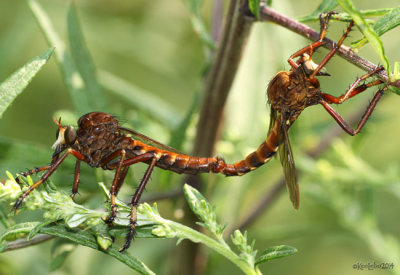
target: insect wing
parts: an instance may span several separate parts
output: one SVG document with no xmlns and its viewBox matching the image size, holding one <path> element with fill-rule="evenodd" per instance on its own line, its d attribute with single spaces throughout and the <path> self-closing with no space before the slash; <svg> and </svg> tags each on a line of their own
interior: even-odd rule
<svg viewBox="0 0 400 275">
<path fill-rule="evenodd" d="M 295 209 L 299 209 L 299 187 L 297 181 L 296 170 L 289 138 L 288 133 L 288 127 L 284 119 L 280 124 L 280 129 L 279 134 L 280 144 L 279 153 L 280 159 L 283 169 L 286 183 L 290 198 L 292 202 Z"/>
<path fill-rule="evenodd" d="M 135 131 L 128 128 L 123 127 L 119 127 L 119 129 L 130 134 L 133 138 L 141 141 L 145 143 L 146 144 L 156 147 L 163 150 L 170 151 L 175 153 L 182 154 L 182 153 L 175 149 L 171 147 L 161 143 L 145 135 Z"/>
</svg>

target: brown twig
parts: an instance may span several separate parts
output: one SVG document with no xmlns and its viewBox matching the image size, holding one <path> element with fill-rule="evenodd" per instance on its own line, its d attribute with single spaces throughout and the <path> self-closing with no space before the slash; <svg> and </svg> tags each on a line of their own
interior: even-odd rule
<svg viewBox="0 0 400 275">
<path fill-rule="evenodd" d="M 248 2 L 245 0 L 232 0 L 229 9 L 225 22 L 223 34 L 216 53 L 215 59 L 206 79 L 204 95 L 201 107 L 199 120 L 194 148 L 194 154 L 199 155 L 212 155 L 217 138 L 218 129 L 221 122 L 223 112 L 226 100 L 242 56 L 250 30 L 252 21 L 247 20 L 241 11 L 243 6 Z"/>
<path fill-rule="evenodd" d="M 225 19 L 223 33 L 219 42 L 213 64 L 207 76 L 205 83 L 204 94 L 202 102 L 193 155 L 207 156 L 212 155 L 218 134 L 218 130 L 222 120 L 223 112 L 227 97 L 234 79 L 249 34 L 252 21 L 247 20 L 242 11 L 242 7 L 247 4 L 247 0 L 231 0 L 228 12 Z M 198 252 L 198 244 L 183 241 L 181 245 L 177 247 L 176 253 L 178 262 L 175 263 L 171 274 L 201 274 L 204 263 L 203 258 Z M 196 220 L 195 216 L 187 206 L 182 208 L 186 214 L 181 222 L 184 224 L 194 224 Z M 189 185 L 195 185 L 198 189 L 201 185 L 198 177 L 191 177 L 186 180 Z"/>
</svg>

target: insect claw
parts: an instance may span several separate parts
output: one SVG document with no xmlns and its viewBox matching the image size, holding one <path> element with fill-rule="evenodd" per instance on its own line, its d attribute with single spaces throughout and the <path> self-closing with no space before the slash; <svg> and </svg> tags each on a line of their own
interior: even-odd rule
<svg viewBox="0 0 400 275">
<path fill-rule="evenodd" d="M 13 206 L 11 211 L 15 213 L 13 214 L 16 215 L 17 213 L 18 208 L 20 207 L 23 201 L 23 198 L 20 197 L 15 203 Z"/>
<path fill-rule="evenodd" d="M 116 218 L 111 215 L 106 218 L 102 218 L 105 223 L 110 227 L 112 227 L 114 224 L 113 223 L 115 219 Z"/>
<path fill-rule="evenodd" d="M 136 235 L 136 226 L 135 224 L 131 224 L 131 227 L 127 235 L 125 244 L 119 249 L 119 252 L 123 252 L 124 251 L 130 247 L 132 241 Z"/>
<path fill-rule="evenodd" d="M 80 193 L 78 192 L 72 192 L 70 195 L 71 199 L 74 200 L 76 194 L 80 195 Z"/>
<path fill-rule="evenodd" d="M 15 176 L 15 180 L 14 178 L 15 182 L 17 182 L 19 184 L 21 184 L 21 178 L 20 180 L 21 176 L 17 176 L 16 178 Z"/>
</svg>

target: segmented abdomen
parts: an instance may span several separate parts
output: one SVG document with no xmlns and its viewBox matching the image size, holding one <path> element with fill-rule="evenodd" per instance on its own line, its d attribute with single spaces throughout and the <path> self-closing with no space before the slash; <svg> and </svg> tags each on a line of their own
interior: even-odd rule
<svg viewBox="0 0 400 275">
<path fill-rule="evenodd" d="M 277 151 L 279 146 L 278 129 L 278 122 L 276 121 L 268 136 L 264 142 L 258 147 L 258 149 L 250 154 L 244 159 L 233 164 L 228 164 L 219 172 L 229 176 L 239 176 L 249 172 L 261 166 L 266 163 L 275 155 Z"/>
<path fill-rule="evenodd" d="M 250 154 L 244 159 L 232 164 L 226 164 L 222 158 L 218 157 L 196 157 L 160 149 L 143 143 L 137 140 L 131 140 L 130 149 L 128 149 L 128 154 L 127 158 L 134 157 L 131 155 L 139 155 L 152 152 L 157 159 L 156 166 L 164 169 L 173 171 L 177 173 L 193 174 L 204 173 L 221 173 L 227 176 L 239 176 L 249 172 L 261 166 L 266 163 L 276 154 L 279 145 L 278 132 L 278 123 L 276 122 L 273 128 L 270 132 L 266 140 L 259 146 L 257 150 Z"/>
<path fill-rule="evenodd" d="M 185 154 L 170 151 L 161 149 L 145 144 L 140 141 L 131 139 L 131 143 L 128 147 L 127 152 L 127 158 L 131 158 L 135 156 L 140 155 L 147 153 L 154 153 L 154 155 L 157 159 L 156 166 L 166 170 L 170 170 L 177 173 L 193 174 L 204 173 L 219 173 L 226 165 L 223 159 L 219 157 L 201 157 L 189 156 Z"/>
</svg>

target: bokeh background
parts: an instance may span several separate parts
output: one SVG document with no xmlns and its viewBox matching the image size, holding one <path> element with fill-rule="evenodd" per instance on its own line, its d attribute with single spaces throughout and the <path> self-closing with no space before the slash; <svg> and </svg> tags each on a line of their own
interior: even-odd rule
<svg viewBox="0 0 400 275">
<path fill-rule="evenodd" d="M 247 229 L 249 240 L 255 239 L 258 251 L 274 245 L 285 244 L 296 247 L 299 251 L 297 255 L 263 264 L 260 269 L 266 274 L 358 274 L 360 270 L 353 270 L 353 263 L 393 263 L 398 273 L 400 266 L 399 222 L 400 200 L 399 113 L 400 97 L 389 92 L 382 100 L 361 134 L 355 137 L 344 135 L 336 139 L 315 161 L 304 153 L 319 142 L 326 132 L 337 124 L 319 105 L 305 110 L 291 130 L 290 136 L 297 166 L 300 172 L 301 206 L 297 212 L 293 209 L 285 191 Z M 111 111 L 136 130 L 170 145 L 171 127 L 178 124 L 188 111 L 203 87 L 205 72 L 209 64 L 209 53 L 192 27 L 190 10 L 183 0 L 165 1 L 97 1 L 83 0 L 75 2 L 86 43 L 99 73 L 100 83 L 107 82 L 105 71 L 126 81 L 141 91 L 157 97 L 176 114 L 176 120 L 166 124 L 152 118 L 151 114 L 142 111 L 136 106 L 156 104 L 152 102 L 137 102 L 135 106 L 108 89 L 104 89 Z M 257 147 L 266 136 L 269 120 L 265 92 L 268 82 L 277 71 L 288 69 L 287 57 L 310 41 L 279 26 L 267 23 L 255 23 L 245 53 L 227 103 L 222 134 L 215 150 L 230 163 L 242 158 Z M 50 159 L 56 128 L 51 118 L 58 114 L 70 114 L 73 120 L 82 114 L 75 114 L 59 68 L 53 56 L 23 93 L 18 97 L 0 120 L 0 178 L 6 178 L 5 170 L 15 173 L 25 169 L 46 164 Z M 220 222 L 228 222 L 228 232 L 240 224 L 282 175 L 279 160 L 272 160 L 269 164 L 243 177 L 237 178 L 225 178 L 219 175 L 204 175 L 203 180 L 211 186 L 203 193 L 216 207 Z M 22 1 L 0 1 L 0 81 L 49 47 L 26 3 Z M 133 271 L 114 259 L 85 247 L 78 247 L 68 258 L 62 267 L 50 274 L 129 274 Z M 3 254 L 0 258 L 0 274 L 48 274 L 51 257 L 51 242 Z M 138 239 L 129 250 L 157 273 L 164 274 L 179 260 L 174 257 L 175 240 L 158 240 Z M 336 56 L 326 67 L 332 77 L 321 79 L 322 90 L 339 96 L 363 72 Z M 97 207 L 105 200 L 95 182 L 101 172 L 83 165 L 80 202 Z M 40 1 L 61 36 L 66 41 L 66 16 L 68 1 Z M 293 18 L 310 14 L 320 3 L 312 1 L 286 1 L 274 1 L 272 7 Z M 205 274 L 240 274 L 239 270 L 219 255 L 204 248 L 202 252 L 208 256 Z M 161 184 L 159 179 L 170 173 L 156 170 L 144 196 L 179 189 L 184 177 L 177 175 L 171 176 L 168 184 Z M 335 108 L 346 118 L 359 109 L 364 109 L 376 89 L 371 90 Z M 391 31 L 382 37 L 386 52 L 391 62 L 400 60 L 399 46 L 400 28 Z M 55 184 L 69 192 L 72 183 L 74 162 L 70 158 L 52 178 Z M 130 175 L 119 196 L 127 202 L 146 166 L 139 164 Z M 158 202 L 161 215 L 177 220 L 182 200 L 171 199 Z M 359 10 L 398 6 L 398 1 L 384 0 L 378 4 L 374 1 L 355 1 Z M 214 1 L 204 1 L 201 11 L 208 28 L 211 24 Z M 187 132 L 184 151 L 190 152 L 195 132 L 197 116 L 195 115 Z M 327 36 L 337 40 L 345 27 L 344 23 L 333 22 Z M 358 54 L 378 65 L 379 60 L 368 44 Z M 40 213 L 21 213 L 16 220 L 28 220 L 40 217 Z M 374 269 L 367 274 L 386 274 L 388 270 Z M 315 54 L 316 61 L 320 60 L 326 50 L 320 50 Z M 349 40 L 361 37 L 356 29 Z M 229 1 L 224 1 L 223 5 L 225 13 Z M 317 30 L 318 23 L 308 23 Z M 3 210 L 8 212 L 8 206 L 3 205 Z"/>
</svg>

